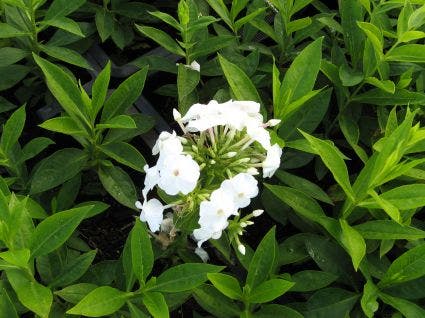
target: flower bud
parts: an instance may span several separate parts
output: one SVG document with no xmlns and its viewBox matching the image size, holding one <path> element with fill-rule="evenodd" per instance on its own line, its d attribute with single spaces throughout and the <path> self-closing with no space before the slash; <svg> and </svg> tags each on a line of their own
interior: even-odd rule
<svg viewBox="0 0 425 318">
<path fill-rule="evenodd" d="M 198 147 L 196 145 L 192 145 L 192 147 L 191 147 L 194 152 L 197 153 L 198 151 Z"/>
<path fill-rule="evenodd" d="M 281 120 L 279 119 L 272 119 L 270 120 L 266 123 L 269 127 L 272 127 L 277 125 L 280 124 Z"/>
<path fill-rule="evenodd" d="M 256 168 L 250 167 L 252 168 L 248 168 L 246 172 L 247 173 L 254 176 L 259 174 L 258 170 Z"/>
<path fill-rule="evenodd" d="M 264 210 L 260 209 L 256 209 L 258 210 L 254 210 L 252 213 L 254 217 L 257 217 L 261 215 L 262 213 L 263 215 Z"/>
<path fill-rule="evenodd" d="M 252 225 L 255 223 L 251 221 L 245 221 L 246 225 L 249 226 L 247 225 Z"/>
<path fill-rule="evenodd" d="M 246 222 L 242 221 L 241 223 L 240 221 L 240 226 L 243 228 L 247 227 L 248 225 Z"/>
<path fill-rule="evenodd" d="M 246 249 L 244 245 L 240 244 L 239 243 L 238 248 L 239 252 L 243 255 L 245 255 Z"/>
<path fill-rule="evenodd" d="M 178 122 L 179 121 L 180 121 L 182 117 L 180 113 L 177 109 L 173 108 L 173 116 L 174 120 Z"/>
<path fill-rule="evenodd" d="M 232 158 L 236 156 L 237 154 L 237 152 L 229 152 L 225 154 L 224 153 L 224 157 L 228 158 Z"/>
</svg>

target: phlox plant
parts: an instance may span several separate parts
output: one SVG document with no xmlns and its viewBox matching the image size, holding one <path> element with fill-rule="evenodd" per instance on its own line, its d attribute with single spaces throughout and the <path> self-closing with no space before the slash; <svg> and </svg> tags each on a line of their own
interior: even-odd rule
<svg viewBox="0 0 425 318">
<path fill-rule="evenodd" d="M 145 166 L 146 176 L 142 193 L 144 202 L 137 201 L 135 206 L 141 210 L 140 220 L 147 222 L 152 232 L 167 231 L 171 241 L 179 230 L 185 233 L 193 232 L 193 237 L 198 243 L 198 253 L 202 253 L 201 246 L 206 240 L 220 238 L 223 230 L 227 229 L 230 240 L 236 243 L 240 253 L 245 254 L 245 248 L 239 238 L 247 225 L 253 224 L 251 219 L 260 215 L 263 210 L 256 210 L 250 214 L 242 216 L 239 210 L 248 207 L 252 198 L 258 195 L 258 181 L 253 177 L 259 174 L 258 168 L 262 168 L 263 177 L 271 177 L 279 167 L 282 150 L 279 144 L 272 142 L 268 128 L 278 124 L 279 120 L 272 119 L 265 123 L 260 112 L 260 104 L 252 101 L 229 101 L 221 104 L 214 100 L 206 104 L 193 104 L 184 116 L 174 109 L 174 117 L 182 132 L 182 137 L 175 133 L 162 132 L 152 150 L 153 155 L 160 155 L 155 166 Z M 148 194 L 156 186 L 169 197 L 165 206 L 156 198 L 148 198 Z M 163 220 L 163 211 L 171 208 L 175 212 Z"/>
</svg>

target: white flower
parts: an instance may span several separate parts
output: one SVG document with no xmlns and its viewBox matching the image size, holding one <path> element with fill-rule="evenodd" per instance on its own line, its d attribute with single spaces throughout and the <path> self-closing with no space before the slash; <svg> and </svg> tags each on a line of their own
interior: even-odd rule
<svg viewBox="0 0 425 318">
<path fill-rule="evenodd" d="M 202 248 L 201 247 L 197 247 L 194 252 L 199 256 L 204 263 L 208 261 L 209 260 L 209 256 L 207 252 Z"/>
<path fill-rule="evenodd" d="M 163 160 L 159 172 L 160 178 L 158 184 L 160 188 L 170 195 L 175 195 L 179 193 L 187 194 L 193 191 L 195 188 L 200 175 L 200 166 L 188 155 L 166 155 Z"/>
<path fill-rule="evenodd" d="M 264 210 L 260 209 L 257 209 L 253 211 L 252 214 L 254 217 L 258 217 L 264 213 Z"/>
<path fill-rule="evenodd" d="M 223 181 L 220 187 L 222 189 L 227 193 L 229 193 L 232 195 L 235 205 L 239 208 L 244 208 L 250 204 L 250 199 L 256 197 L 258 194 L 258 181 L 251 175 L 247 173 L 240 173 L 230 179 Z"/>
<path fill-rule="evenodd" d="M 263 170 L 263 176 L 264 178 L 269 177 L 271 177 L 279 167 L 280 165 L 280 161 L 282 154 L 282 150 L 278 144 L 276 144 L 267 149 L 267 153 L 266 158 L 263 162 L 262 164 Z"/>
<path fill-rule="evenodd" d="M 140 221 L 147 222 L 151 231 L 154 232 L 158 231 L 163 219 L 163 215 L 164 207 L 159 200 L 155 199 L 145 200 L 142 205 L 140 201 L 135 202 L 136 207 L 141 210 Z"/>
<path fill-rule="evenodd" d="M 180 140 L 177 136 L 175 131 L 171 134 L 167 132 L 163 131 L 159 136 L 153 148 L 152 149 L 152 153 L 153 155 L 157 155 L 158 153 L 167 155 L 170 154 L 178 154 L 182 153 L 183 149 L 183 147 Z"/>
<path fill-rule="evenodd" d="M 144 188 L 142 191 L 143 198 L 146 199 L 148 192 L 154 188 L 157 183 L 158 185 L 159 179 L 159 172 L 157 166 L 152 166 L 154 167 L 149 168 L 148 165 L 144 165 L 144 170 L 146 174 L 144 182 Z"/>
<path fill-rule="evenodd" d="M 199 216 L 200 214 L 199 223 L 203 228 L 210 228 L 214 232 L 221 231 L 226 228 L 228 224 L 227 220 L 229 216 L 233 214 L 237 214 L 237 209 L 233 200 L 232 194 L 227 192 L 220 188 L 214 191 L 213 191 L 210 197 L 210 200 L 205 200 L 201 202 Z"/>
<path fill-rule="evenodd" d="M 189 65 L 185 65 L 186 67 L 195 71 L 200 72 L 200 64 L 198 62 L 194 61 Z"/>
<path fill-rule="evenodd" d="M 193 235 L 195 239 L 197 242 L 198 247 L 201 247 L 204 242 L 210 239 L 218 239 L 221 237 L 222 231 L 222 230 L 213 232 L 210 228 L 206 228 L 202 227 L 198 229 L 196 229 L 193 231 Z"/>
<path fill-rule="evenodd" d="M 248 114 L 255 114 L 259 113 L 260 109 L 260 104 L 256 102 L 252 101 L 233 101 L 233 105 L 236 107 L 237 107 L 242 111 Z"/>
<path fill-rule="evenodd" d="M 239 243 L 238 248 L 239 252 L 243 255 L 245 255 L 246 251 L 246 249 L 244 245 L 240 244 Z"/>
<path fill-rule="evenodd" d="M 268 131 L 264 128 L 261 126 L 248 126 L 247 129 L 247 134 L 254 140 L 260 143 L 264 149 L 267 149 L 271 147 L 270 138 L 271 140 L 270 135 Z"/>
</svg>

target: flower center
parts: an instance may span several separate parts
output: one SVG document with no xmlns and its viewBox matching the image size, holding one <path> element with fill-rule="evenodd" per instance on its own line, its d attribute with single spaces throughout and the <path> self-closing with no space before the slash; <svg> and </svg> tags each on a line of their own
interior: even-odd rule
<svg viewBox="0 0 425 318">
<path fill-rule="evenodd" d="M 244 193 L 242 192 L 241 191 L 238 195 L 239 198 L 243 198 L 244 197 Z"/>
<path fill-rule="evenodd" d="M 224 210 L 223 209 L 219 209 L 218 211 L 217 209 L 217 215 L 221 216 L 224 215 Z"/>
<path fill-rule="evenodd" d="M 177 177 L 178 175 L 179 177 L 179 171 L 180 170 L 176 169 L 173 171 L 173 175 Z"/>
</svg>

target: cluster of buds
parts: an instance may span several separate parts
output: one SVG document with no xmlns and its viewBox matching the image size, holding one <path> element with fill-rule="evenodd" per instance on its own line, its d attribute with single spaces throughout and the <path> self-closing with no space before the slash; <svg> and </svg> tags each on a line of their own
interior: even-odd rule
<svg viewBox="0 0 425 318">
<path fill-rule="evenodd" d="M 258 174 L 261 167 L 263 177 L 271 177 L 279 167 L 282 153 L 281 147 L 277 144 L 272 145 L 270 134 L 267 128 L 277 125 L 280 121 L 273 119 L 264 124 L 259 104 L 251 101 L 229 101 L 221 104 L 213 100 L 207 104 L 194 104 L 183 117 L 177 110 L 173 111 L 174 118 L 182 130 L 184 135 L 179 136 L 175 133 L 162 132 L 152 150 L 153 155 L 159 155 L 156 165 L 151 167 L 145 166 L 146 176 L 142 193 L 144 202 L 136 202 L 136 207 L 141 210 L 140 220 L 148 223 L 150 229 L 153 233 L 162 229 L 164 210 L 171 208 L 174 212 L 173 217 L 174 224 L 178 224 L 179 219 L 196 218 L 198 226 L 183 230 L 192 232 L 199 248 L 207 240 L 220 238 L 223 230 L 228 229 L 230 238 L 236 242 L 240 252 L 244 254 L 244 248 L 238 237 L 246 226 L 253 223 L 249 219 L 260 214 L 259 209 L 241 219 L 239 209 L 249 206 L 251 199 L 258 195 L 258 183 L 254 176 Z M 148 199 L 148 194 L 156 186 L 172 198 L 171 204 L 164 205 L 156 198 Z M 193 222 L 180 222 L 186 224 L 193 224 Z M 170 217 L 165 221 L 170 224 Z"/>
</svg>

